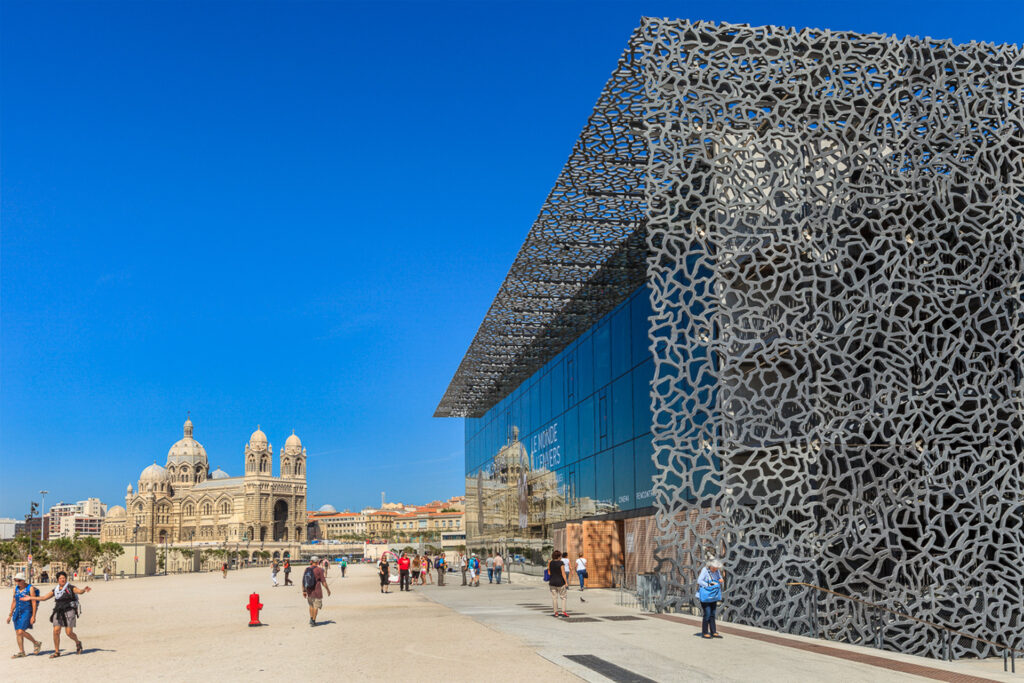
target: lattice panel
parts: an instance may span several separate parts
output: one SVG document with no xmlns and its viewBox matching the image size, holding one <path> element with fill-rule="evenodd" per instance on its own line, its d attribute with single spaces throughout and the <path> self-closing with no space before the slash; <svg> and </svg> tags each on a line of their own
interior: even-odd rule
<svg viewBox="0 0 1024 683">
<path fill-rule="evenodd" d="M 994 640 L 1018 639 L 1024 618 L 1024 441 L 1021 368 L 1024 364 L 1024 135 L 1022 127 L 1024 64 L 1018 47 L 766 27 L 646 20 L 642 27 L 647 136 L 648 273 L 655 313 L 652 323 L 659 557 L 672 579 L 667 604 L 690 604 L 694 573 L 708 553 L 724 552 L 731 579 L 726 602 L 731 619 L 755 625 L 875 644 L 879 625 L 866 612 L 785 588 L 786 581 L 807 581 Z M 882 624 L 882 644 L 895 650 L 941 656 L 943 643 L 933 630 L 897 620 Z M 953 642 L 955 656 L 997 654 L 962 638 Z"/>
</svg>

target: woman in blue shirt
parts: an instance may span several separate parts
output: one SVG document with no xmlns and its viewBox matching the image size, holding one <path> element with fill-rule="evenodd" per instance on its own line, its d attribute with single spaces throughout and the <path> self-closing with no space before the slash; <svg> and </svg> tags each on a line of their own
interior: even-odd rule
<svg viewBox="0 0 1024 683">
<path fill-rule="evenodd" d="M 7 620 L 8 624 L 13 620 L 19 652 L 12 656 L 12 658 L 20 658 L 25 656 L 24 645 L 24 639 L 27 639 L 33 643 L 33 654 L 38 654 L 41 648 L 42 643 L 34 638 L 28 631 L 35 622 L 37 606 L 36 602 L 23 602 L 21 598 L 32 595 L 38 595 L 38 590 L 33 588 L 26 580 L 24 574 L 19 573 L 14 576 L 15 585 L 11 609 Z"/>
<path fill-rule="evenodd" d="M 721 598 L 721 594 L 724 572 L 722 564 L 718 559 L 712 559 L 702 569 L 698 577 L 698 592 L 696 596 L 700 602 L 703 610 L 702 621 L 702 638 L 718 638 L 722 637 L 717 633 L 716 620 L 716 613 L 717 605 Z"/>
</svg>

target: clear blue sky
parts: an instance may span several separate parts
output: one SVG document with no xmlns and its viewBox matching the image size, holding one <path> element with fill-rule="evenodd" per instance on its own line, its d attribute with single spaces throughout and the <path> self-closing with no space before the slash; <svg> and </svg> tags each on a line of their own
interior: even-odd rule
<svg viewBox="0 0 1024 683">
<path fill-rule="evenodd" d="M 1024 39 L 1022 3 L 884 2 L 389 3 L 33 2 L 0 4 L 2 214 L 0 218 L 0 516 L 22 516 L 38 489 L 48 488 L 47 503 L 98 496 L 110 504 L 122 502 L 125 487 L 151 462 L 163 463 L 189 409 L 212 465 L 240 475 L 243 445 L 259 422 L 277 450 L 294 427 L 309 450 L 309 504 L 354 508 L 378 502 L 381 489 L 393 500 L 420 501 L 462 493 L 462 422 L 430 417 L 640 15 L 651 15 L 1008 42 Z"/>
</svg>

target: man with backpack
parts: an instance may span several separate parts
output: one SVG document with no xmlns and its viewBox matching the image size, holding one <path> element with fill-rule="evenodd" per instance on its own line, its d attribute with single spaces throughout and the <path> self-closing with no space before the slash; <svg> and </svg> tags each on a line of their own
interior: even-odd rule
<svg viewBox="0 0 1024 683">
<path fill-rule="evenodd" d="M 310 559 L 310 565 L 305 569 L 302 580 L 302 595 L 307 599 L 310 617 L 310 627 L 316 626 L 316 619 L 318 612 L 322 607 L 323 589 L 327 589 L 327 594 L 331 595 L 330 590 L 326 582 L 323 570 L 319 565 L 319 559 L 316 555 Z"/>
<path fill-rule="evenodd" d="M 437 586 L 445 586 L 446 570 L 447 572 L 445 555 L 442 551 L 438 556 L 434 562 L 434 566 L 437 571 Z"/>
</svg>

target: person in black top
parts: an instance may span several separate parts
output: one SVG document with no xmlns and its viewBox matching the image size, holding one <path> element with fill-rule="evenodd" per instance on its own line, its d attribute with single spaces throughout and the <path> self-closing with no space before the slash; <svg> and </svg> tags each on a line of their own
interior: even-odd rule
<svg viewBox="0 0 1024 683">
<path fill-rule="evenodd" d="M 386 555 L 382 555 L 378 567 L 381 591 L 383 593 L 389 593 L 389 564 Z"/>
<path fill-rule="evenodd" d="M 555 550 L 552 555 L 552 558 L 548 565 L 549 585 L 552 597 L 553 609 L 553 617 L 569 617 L 566 610 L 567 592 L 567 582 L 564 565 L 561 560 L 561 551 Z M 557 608 L 561 600 L 561 611 Z"/>
<path fill-rule="evenodd" d="M 50 619 L 53 626 L 53 636 L 55 651 L 49 658 L 55 658 L 60 656 L 60 629 L 64 626 L 66 634 L 76 643 L 76 653 L 81 654 L 83 650 L 82 643 L 73 630 L 76 625 L 78 610 L 78 595 L 91 591 L 91 587 L 79 588 L 67 583 L 67 572 L 61 571 L 57 575 L 57 587 L 42 597 L 34 596 L 27 596 L 20 599 L 24 601 L 33 601 L 42 602 L 55 597 L 55 605 Z"/>
</svg>

